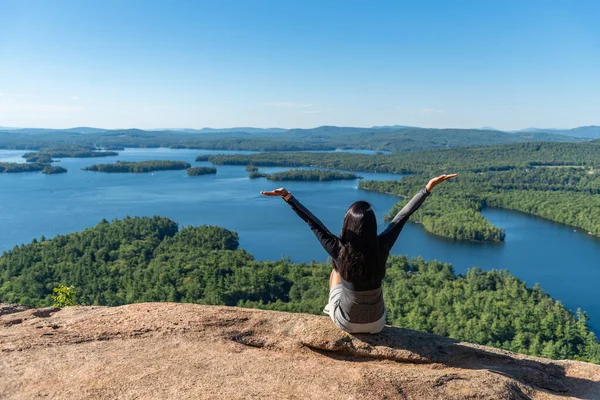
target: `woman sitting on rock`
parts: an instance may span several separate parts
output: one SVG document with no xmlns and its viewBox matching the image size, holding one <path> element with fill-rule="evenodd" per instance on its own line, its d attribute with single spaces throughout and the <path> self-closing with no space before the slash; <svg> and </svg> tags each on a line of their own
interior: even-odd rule
<svg viewBox="0 0 600 400">
<path fill-rule="evenodd" d="M 350 333 L 379 333 L 384 327 L 386 315 L 381 286 L 386 270 L 386 264 L 389 253 L 407 220 L 420 206 L 436 185 L 458 175 L 453 174 L 436 177 L 430 180 L 425 188 L 421 189 L 399 212 L 384 231 L 378 235 L 376 217 L 369 203 L 362 201 L 354 202 L 345 214 L 343 226 L 339 237 L 333 234 L 285 188 L 260 193 L 267 196 L 281 196 L 309 226 L 332 259 L 333 269 L 330 276 L 329 285 L 330 289 L 329 300 L 323 311 L 330 316 L 336 326 Z"/>
</svg>

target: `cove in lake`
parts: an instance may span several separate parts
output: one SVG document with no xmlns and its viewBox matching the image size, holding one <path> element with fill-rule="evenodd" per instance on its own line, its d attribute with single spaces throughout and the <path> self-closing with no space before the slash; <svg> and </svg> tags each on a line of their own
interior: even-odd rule
<svg viewBox="0 0 600 400">
<path fill-rule="evenodd" d="M 353 201 L 366 200 L 372 204 L 379 219 L 380 231 L 384 229 L 383 217 L 398 200 L 392 196 L 358 190 L 356 181 L 311 182 L 274 182 L 263 179 L 250 180 L 243 166 L 217 166 L 217 174 L 191 177 L 184 171 L 164 171 L 140 174 L 111 174 L 81 171 L 83 167 L 98 163 L 158 159 L 187 161 L 196 166 L 210 166 L 210 163 L 193 161 L 198 154 L 246 153 L 237 151 L 178 150 L 164 149 L 126 149 L 117 156 L 98 159 L 64 159 L 56 164 L 69 169 L 67 174 L 47 175 L 39 173 L 0 174 L 0 250 L 6 250 L 44 235 L 48 237 L 79 231 L 97 224 L 103 218 L 108 220 L 130 216 L 160 215 L 173 219 L 183 225 L 218 225 L 240 233 L 240 245 L 260 260 L 277 259 L 288 256 L 296 262 L 325 261 L 327 256 L 305 223 L 280 199 L 261 196 L 258 191 L 272 189 L 284 185 L 334 233 L 339 233 L 346 209 Z M 597 284 L 600 280 L 600 241 L 578 230 L 525 214 L 499 209 L 488 209 L 482 213 L 494 224 L 506 230 L 506 242 L 501 244 L 470 243 L 449 240 L 427 233 L 419 224 L 407 224 L 391 252 L 452 263 L 457 273 L 463 273 L 473 266 L 489 269 L 506 269 L 532 286 L 537 282 L 552 296 L 574 311 L 579 307 L 589 312 L 592 326 L 600 327 L 600 304 L 597 300 Z M 0 161 L 21 162 L 24 151 L 0 151 Z M 400 175 L 360 172 L 365 179 L 385 180 L 398 179 Z M 284 171 L 289 168 L 260 168 L 264 172 Z"/>
</svg>

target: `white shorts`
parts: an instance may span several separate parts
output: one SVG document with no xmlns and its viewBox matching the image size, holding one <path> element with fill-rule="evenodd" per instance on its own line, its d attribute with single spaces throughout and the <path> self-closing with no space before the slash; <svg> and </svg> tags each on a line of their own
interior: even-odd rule
<svg viewBox="0 0 600 400">
<path fill-rule="evenodd" d="M 342 284 L 332 285 L 330 289 L 328 303 L 323 310 L 324 313 L 329 315 L 335 325 L 341 329 L 349 333 L 365 333 L 376 334 L 381 332 L 384 327 L 386 319 L 386 315 L 385 311 L 383 315 L 379 320 L 369 323 L 361 324 L 348 322 L 340 315 L 339 303 L 343 288 Z"/>
</svg>

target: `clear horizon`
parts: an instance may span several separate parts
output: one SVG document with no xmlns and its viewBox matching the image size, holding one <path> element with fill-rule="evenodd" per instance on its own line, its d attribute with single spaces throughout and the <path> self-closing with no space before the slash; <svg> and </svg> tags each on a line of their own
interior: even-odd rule
<svg viewBox="0 0 600 400">
<path fill-rule="evenodd" d="M 323 125 L 308 127 L 293 127 L 267 126 L 263 127 L 251 126 L 233 126 L 215 127 L 211 126 L 195 127 L 180 127 L 158 128 L 119 127 L 113 128 L 107 128 L 99 126 L 80 125 L 78 126 L 57 127 L 35 126 L 26 126 L 16 127 L 0 126 L 0 130 L 39 129 L 63 130 L 86 128 L 113 130 L 120 130 L 137 129 L 149 131 L 189 130 L 216 129 L 214 130 L 231 129 L 243 129 L 247 128 L 254 129 L 281 129 L 285 130 L 300 129 L 315 129 L 326 126 L 332 126 L 340 128 L 362 128 L 366 129 L 378 127 L 387 125 L 357 126 Z M 508 130 L 504 130 L 489 126 L 480 127 L 458 128 L 439 127 L 407 126 L 407 128 L 426 129 L 461 129 L 484 130 L 494 130 L 504 132 L 512 132 L 521 131 L 529 129 L 552 130 L 570 130 L 578 128 L 590 127 L 591 126 L 595 127 L 598 125 L 589 125 L 585 126 L 561 127 L 528 127 Z"/>
<path fill-rule="evenodd" d="M 0 0 L 0 127 L 57 128 L 89 126 L 110 129 L 180 127 L 184 129 L 247 127 L 312 128 L 325 125 L 361 127 L 403 125 L 427 128 L 480 129 L 487 126 L 506 131 L 534 128 L 566 129 L 600 124 L 600 27 L 597 23 L 600 3 L 590 0 L 567 3 L 560 1 L 508 1 L 497 4 L 473 1 L 404 3 L 400 2 L 330 2 L 306 1 L 298 4 L 261 0 L 250 2 L 224 0 L 215 4 L 176 1 L 165 3 L 108 0 L 100 3 L 78 1 Z"/>
</svg>

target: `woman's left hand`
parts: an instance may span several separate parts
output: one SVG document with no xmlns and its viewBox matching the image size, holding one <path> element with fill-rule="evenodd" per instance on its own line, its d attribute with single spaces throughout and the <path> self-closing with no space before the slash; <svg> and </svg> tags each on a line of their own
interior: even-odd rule
<svg viewBox="0 0 600 400">
<path fill-rule="evenodd" d="M 260 194 L 267 196 L 279 196 L 284 197 L 288 195 L 290 193 L 284 188 L 280 188 L 278 189 L 274 189 L 276 190 L 265 192 L 267 191 L 261 191 Z"/>
<path fill-rule="evenodd" d="M 449 179 L 456 177 L 459 174 L 454 174 L 442 175 L 431 179 L 426 186 L 426 188 L 430 193 L 434 187 L 439 184 Z"/>
</svg>

